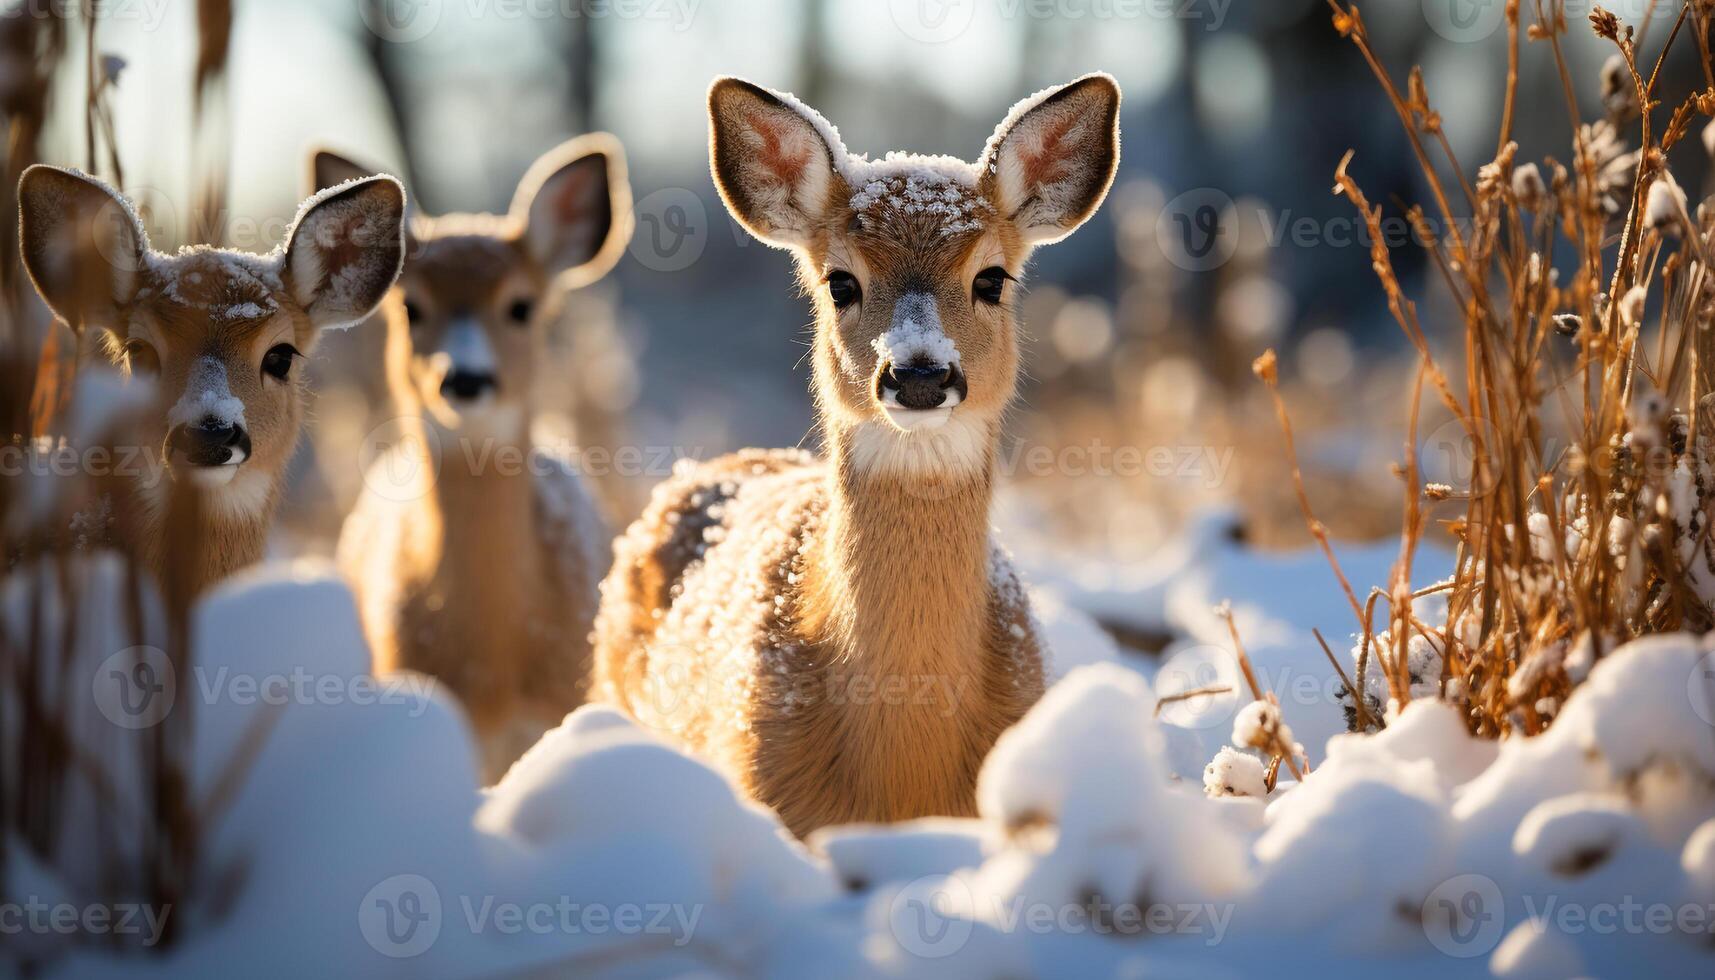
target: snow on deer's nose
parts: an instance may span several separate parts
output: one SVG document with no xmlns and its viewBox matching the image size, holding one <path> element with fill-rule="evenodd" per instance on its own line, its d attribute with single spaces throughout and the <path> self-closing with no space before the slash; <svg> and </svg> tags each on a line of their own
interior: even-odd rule
<svg viewBox="0 0 1715 980">
<path fill-rule="evenodd" d="M 243 402 L 232 394 L 224 364 L 214 357 L 202 356 L 194 362 L 188 375 L 184 392 L 168 413 L 169 433 L 168 444 L 175 460 L 192 468 L 190 472 L 202 474 L 205 482 L 217 485 L 230 479 L 237 466 L 250 458 L 250 443 L 246 432 Z"/>
<path fill-rule="evenodd" d="M 943 331 L 936 300 L 929 293 L 915 292 L 903 294 L 895 304 L 889 329 L 872 343 L 879 358 L 875 395 L 895 425 L 907 430 L 943 424 L 968 392 L 956 344 Z"/>
</svg>

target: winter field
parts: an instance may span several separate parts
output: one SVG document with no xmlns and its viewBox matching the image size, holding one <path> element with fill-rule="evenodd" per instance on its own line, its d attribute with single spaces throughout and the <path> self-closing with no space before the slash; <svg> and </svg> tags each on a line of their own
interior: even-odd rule
<svg viewBox="0 0 1715 980">
<path fill-rule="evenodd" d="M 1396 142 L 1334 151 L 1313 192 L 1333 197 L 1360 246 L 1292 252 L 1287 205 L 1190 207 L 1154 139 L 1169 104 L 1111 41 L 1100 59 L 956 109 L 895 80 L 908 105 L 850 113 L 827 40 L 871 21 L 838 4 L 801 6 L 799 88 L 702 72 L 689 48 L 735 46 L 758 14 L 530 11 L 197 0 L 148 22 L 122 4 L 0 14 L 0 113 L 6 120 L 0 293 L 0 977 L 1540 978 L 1715 977 L 1715 284 L 1715 198 L 1698 193 L 1715 167 L 1715 4 L 1478 2 L 1479 36 L 1442 0 L 1424 0 L 1425 31 L 1490 54 L 1493 92 L 1414 65 L 1399 16 L 1321 0 L 1271 15 L 1214 6 L 1092 20 L 983 5 L 951 34 L 920 5 L 891 3 L 884 29 L 955 62 L 1015 34 L 1023 62 L 1115 37 L 1185 36 L 1197 109 L 1235 126 L 1247 52 L 1300 23 L 1356 78 L 1349 98 Z M 687 117 L 654 88 L 619 99 L 617 78 L 653 43 L 697 66 Z M 446 207 L 482 126 L 555 134 L 482 167 L 488 199 Z M 269 126 L 297 181 L 289 210 L 243 202 Z M 531 64 L 577 96 L 564 118 L 485 86 Z M 980 136 L 957 157 L 890 153 L 867 138 L 965 132 Z M 259 64 L 292 66 L 304 92 L 254 98 Z M 446 117 L 429 110 L 438 64 L 467 89 Z M 689 117 L 691 171 L 673 176 L 666 127 Z M 1309 299 L 1349 279 L 1351 328 Z M 343 72 L 367 79 L 343 105 L 307 94 Z M 1474 137 L 1454 107 L 1498 124 Z"/>
</svg>

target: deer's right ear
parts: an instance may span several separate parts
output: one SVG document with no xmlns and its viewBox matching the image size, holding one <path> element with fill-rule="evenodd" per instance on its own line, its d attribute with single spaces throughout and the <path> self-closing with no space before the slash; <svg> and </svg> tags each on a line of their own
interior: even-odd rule
<svg viewBox="0 0 1715 980">
<path fill-rule="evenodd" d="M 345 328 L 365 318 L 374 310 L 398 276 L 403 263 L 405 198 L 403 186 L 392 176 L 379 175 L 351 184 L 339 184 L 306 200 L 287 234 L 283 265 L 294 297 L 317 328 Z"/>
<path fill-rule="evenodd" d="M 40 296 L 55 315 L 80 332 L 87 323 L 116 326 L 117 309 L 135 297 L 148 249 L 147 234 L 131 205 L 108 184 L 74 171 L 38 164 L 24 171 L 18 189 L 21 258 Z"/>
<path fill-rule="evenodd" d="M 756 237 L 776 246 L 803 246 L 809 243 L 816 227 L 830 211 L 832 193 L 841 182 L 834 168 L 846 153 L 836 131 L 818 114 L 807 106 L 740 79 L 727 77 L 715 80 L 709 93 L 711 171 L 715 183 L 729 211 Z"/>
<path fill-rule="evenodd" d="M 311 151 L 309 159 L 309 193 L 313 194 L 344 183 L 383 173 L 380 169 L 367 167 L 330 150 L 318 148 Z"/>
</svg>

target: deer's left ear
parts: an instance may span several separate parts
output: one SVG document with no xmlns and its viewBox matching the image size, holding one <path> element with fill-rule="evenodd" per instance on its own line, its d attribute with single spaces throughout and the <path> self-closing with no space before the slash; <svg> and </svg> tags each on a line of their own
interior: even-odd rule
<svg viewBox="0 0 1715 980">
<path fill-rule="evenodd" d="M 290 282 L 292 294 L 318 328 L 342 328 L 362 321 L 378 305 L 399 274 L 403 262 L 405 197 L 403 186 L 392 176 L 379 175 L 322 191 L 304 203 L 286 237 L 283 268 Z"/>
<path fill-rule="evenodd" d="M 1027 244 L 1054 242 L 1069 235 L 1098 208 L 1114 178 L 1119 158 L 1118 113 L 1121 93 L 1112 76 L 1097 72 L 1054 89 L 1045 90 L 1016 104 L 990 138 L 978 167 L 984 187 L 1003 215 L 1012 219 Z"/>
<path fill-rule="evenodd" d="M 571 140 L 542 155 L 529 169 L 516 191 L 509 214 L 524 223 L 524 245 L 531 258 L 562 288 L 573 288 L 593 282 L 609 271 L 629 241 L 631 230 L 631 200 L 623 148 L 617 139 L 605 133 L 591 133 Z"/>
</svg>

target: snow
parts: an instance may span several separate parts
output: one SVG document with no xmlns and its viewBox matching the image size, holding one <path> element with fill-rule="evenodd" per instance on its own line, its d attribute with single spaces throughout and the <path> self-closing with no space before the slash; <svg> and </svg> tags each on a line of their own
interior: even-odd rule
<svg viewBox="0 0 1715 980">
<path fill-rule="evenodd" d="M 231 393 L 224 365 L 216 358 L 204 356 L 198 358 L 192 367 L 183 393 L 169 411 L 168 420 L 171 425 L 201 425 L 212 421 L 228 427 L 241 427 L 245 424 L 244 403 Z"/>
<path fill-rule="evenodd" d="M 1230 797 L 1239 796 L 1261 798 L 1268 796 L 1263 763 L 1257 756 L 1224 745 L 1204 770 L 1204 789 L 1206 794 L 1212 797 Z"/>
<path fill-rule="evenodd" d="M 1208 710 L 1158 700 L 1184 683 L 1113 647 L 1077 607 L 1090 599 L 1109 618 L 1131 573 L 1062 574 L 1032 592 L 1040 629 L 1059 662 L 1093 661 L 1065 671 L 1026 717 L 1003 735 L 979 772 L 976 816 L 822 830 L 801 844 L 715 772 L 606 707 L 584 706 L 547 734 L 489 791 L 478 790 L 473 739 L 457 704 L 427 678 L 383 688 L 372 677 L 349 591 L 323 566 L 257 568 L 217 588 L 195 614 L 195 670 L 178 695 L 195 709 L 192 781 L 204 800 L 256 731 L 256 754 L 206 833 L 209 875 L 235 884 L 219 904 L 204 894 L 176 909 L 183 941 L 149 959 L 86 946 L 54 962 L 47 976 L 225 976 L 239 963 L 262 975 L 482 977 L 486 975 L 960 977 L 1006 975 L 1400 977 L 1710 976 L 1715 957 L 1715 732 L 1698 678 L 1709 662 L 1695 638 L 1673 635 L 1633 640 L 1596 661 L 1544 735 L 1493 742 L 1471 738 L 1454 708 L 1419 698 L 1392 713 L 1385 731 L 1307 743 L 1316 768 L 1264 796 L 1258 755 L 1213 741 L 1266 728 L 1272 714 L 1304 735 L 1318 698 L 1259 708 L 1241 688 L 1215 725 L 1196 728 Z M 1212 587 L 1231 594 L 1261 675 L 1288 661 L 1331 670 L 1301 624 L 1335 630 L 1344 600 L 1322 601 L 1279 570 L 1307 570 L 1297 556 L 1257 556 L 1213 533 L 1135 610 L 1140 617 L 1208 614 Z M 62 896 L 93 880 L 89 852 L 7 864 L 8 886 Z M 58 603 L 59 579 L 20 568 L 0 583 L 7 625 L 33 593 Z M 113 624 L 89 615 L 78 626 L 79 663 L 97 663 L 125 641 Z M 238 679 L 307 678 L 276 704 L 240 697 Z M 116 597 L 115 564 L 96 556 L 76 568 L 94 594 Z M 1355 580 L 1369 581 L 1363 549 L 1341 551 Z"/>
<path fill-rule="evenodd" d="M 960 364 L 960 354 L 954 342 L 941 331 L 938 318 L 931 309 L 924 315 L 902 317 L 900 322 L 873 340 L 872 345 L 879 356 L 895 365 L 910 365 L 916 360 L 925 359 L 932 364 L 956 366 Z"/>
</svg>

